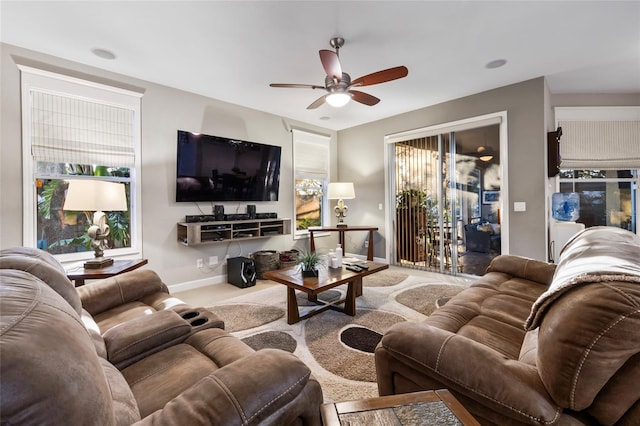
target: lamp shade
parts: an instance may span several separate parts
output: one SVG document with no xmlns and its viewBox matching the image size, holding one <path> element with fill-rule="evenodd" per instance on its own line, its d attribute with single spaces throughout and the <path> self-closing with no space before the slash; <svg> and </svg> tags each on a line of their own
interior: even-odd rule
<svg viewBox="0 0 640 426">
<path fill-rule="evenodd" d="M 328 199 L 355 199 L 355 193 L 354 186 L 352 182 L 331 182 L 328 186 L 328 193 L 327 195 Z"/>
<path fill-rule="evenodd" d="M 63 210 L 80 211 L 127 211 L 127 205 L 125 189 L 125 185 L 121 183 L 90 179 L 82 180 L 69 180 L 69 185 L 67 191 Z"/>
</svg>

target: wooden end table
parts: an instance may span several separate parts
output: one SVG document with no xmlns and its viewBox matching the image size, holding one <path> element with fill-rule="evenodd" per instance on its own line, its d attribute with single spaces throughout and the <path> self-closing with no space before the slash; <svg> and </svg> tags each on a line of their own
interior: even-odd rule
<svg viewBox="0 0 640 426">
<path fill-rule="evenodd" d="M 400 426 L 409 425 L 413 426 L 430 425 L 448 426 L 452 425 L 473 426 L 481 426 L 478 422 L 447 389 L 442 390 L 428 391 L 394 395 L 347 402 L 328 403 L 321 405 L 321 414 L 324 426 L 362 426 L 374 424 Z"/>
<path fill-rule="evenodd" d="M 329 309 L 355 316 L 356 312 L 356 297 L 362 295 L 362 278 L 366 276 L 388 268 L 388 264 L 369 262 L 365 262 L 368 269 L 361 272 L 348 271 L 345 266 L 341 268 L 320 268 L 318 277 L 303 277 L 298 266 L 277 270 L 268 271 L 264 273 L 264 277 L 287 286 L 287 324 L 293 324 Z M 343 284 L 348 284 L 346 297 L 338 301 L 329 303 L 317 299 L 318 294 Z M 301 316 L 299 310 L 295 290 L 307 293 L 309 301 L 316 303 L 319 307 Z M 344 303 L 344 307 L 335 306 Z"/>
<path fill-rule="evenodd" d="M 66 271 L 67 277 L 74 282 L 76 287 L 81 286 L 85 284 L 85 280 L 100 279 L 108 278 L 117 275 L 134 270 L 148 263 L 148 259 L 128 259 L 124 260 L 114 260 L 113 264 L 104 268 L 92 269 L 86 269 L 81 266 L 76 268 L 70 269 Z"/>
</svg>

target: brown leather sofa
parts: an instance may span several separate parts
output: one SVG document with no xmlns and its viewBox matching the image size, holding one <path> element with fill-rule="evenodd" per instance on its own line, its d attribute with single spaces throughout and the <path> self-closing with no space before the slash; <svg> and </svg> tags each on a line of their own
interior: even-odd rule
<svg viewBox="0 0 640 426">
<path fill-rule="evenodd" d="M 156 273 L 148 269 L 141 269 L 102 280 L 98 280 L 75 289 L 79 296 L 83 308 L 96 324 L 102 335 L 119 324 L 163 310 L 172 310 L 190 318 L 191 321 L 208 322 L 209 327 L 224 328 L 224 322 L 212 313 L 202 308 L 194 308 L 186 304 L 181 300 L 170 295 L 168 288 Z M 58 288 L 68 288 L 67 279 L 62 265 L 49 253 L 38 249 L 26 247 L 14 247 L 0 250 L 0 267 L 30 271 L 51 285 L 59 278 Z M 196 318 L 196 312 L 202 312 L 202 318 Z"/>
<path fill-rule="evenodd" d="M 106 284 L 120 291 L 119 301 L 111 292 L 95 303 L 102 307 L 87 306 L 99 314 L 114 309 L 131 313 L 132 317 L 122 321 L 101 333 L 98 324 L 83 306 L 78 291 L 47 255 L 33 253 L 20 261 L 14 251 L 0 253 L 0 424 L 88 424 L 113 425 L 145 424 L 236 425 L 320 425 L 319 408 L 323 400 L 321 388 L 306 365 L 293 355 L 283 351 L 267 349 L 257 352 L 216 326 L 211 313 L 184 308 L 180 313 L 172 309 L 162 309 L 135 316 L 138 298 L 124 296 L 128 293 L 115 284 Z M 158 294 L 150 299 L 172 300 Z M 121 309 L 128 303 L 134 304 L 127 309 Z M 152 306 L 160 306 L 147 299 Z"/>
<path fill-rule="evenodd" d="M 501 256 L 494 259 L 484 275 L 421 323 L 408 322 L 395 325 L 386 332 L 375 353 L 379 395 L 448 388 L 483 425 L 640 425 L 640 237 L 618 228 L 599 227 L 587 229 L 566 244 L 557 266 L 515 256 Z"/>
</svg>

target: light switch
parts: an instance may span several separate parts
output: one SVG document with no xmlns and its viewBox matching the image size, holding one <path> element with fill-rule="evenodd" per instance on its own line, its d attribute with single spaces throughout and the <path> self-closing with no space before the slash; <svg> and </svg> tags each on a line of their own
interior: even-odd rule
<svg viewBox="0 0 640 426">
<path fill-rule="evenodd" d="M 522 212 L 526 211 L 526 202 L 514 202 L 514 212 Z"/>
</svg>

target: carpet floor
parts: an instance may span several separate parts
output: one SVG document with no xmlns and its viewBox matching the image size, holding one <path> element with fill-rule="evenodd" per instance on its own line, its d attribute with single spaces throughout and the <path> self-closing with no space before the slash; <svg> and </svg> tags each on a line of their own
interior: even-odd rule
<svg viewBox="0 0 640 426">
<path fill-rule="evenodd" d="M 355 317 L 329 310 L 292 325 L 286 323 L 286 286 L 279 285 L 225 301 L 208 307 L 225 321 L 225 329 L 256 350 L 269 347 L 279 348 L 293 353 L 309 366 L 322 387 L 326 402 L 343 401 L 377 396 L 373 350 L 386 330 L 394 324 L 404 321 L 422 321 L 435 310 L 437 301 L 456 294 L 468 286 L 471 280 L 463 277 L 455 277 L 438 274 L 417 276 L 395 271 L 384 271 L 365 277 L 363 295 L 357 299 Z M 329 302 L 343 298 L 346 292 L 346 285 L 319 294 L 319 298 Z M 314 306 L 308 302 L 304 293 L 297 293 L 301 314 Z"/>
</svg>

